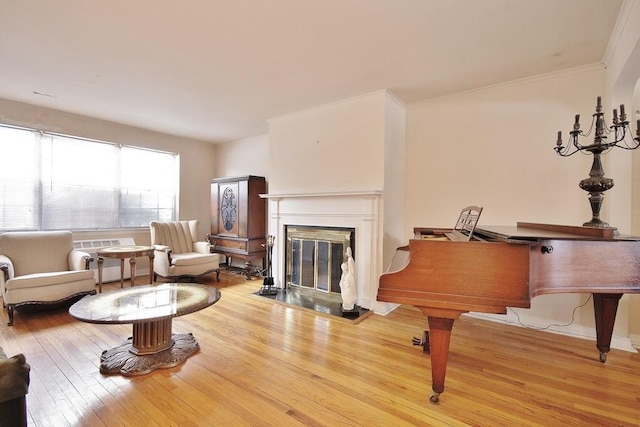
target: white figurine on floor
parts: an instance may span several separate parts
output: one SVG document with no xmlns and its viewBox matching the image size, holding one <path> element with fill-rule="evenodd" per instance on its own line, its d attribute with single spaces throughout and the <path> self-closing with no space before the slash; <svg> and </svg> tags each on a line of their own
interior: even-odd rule
<svg viewBox="0 0 640 427">
<path fill-rule="evenodd" d="M 356 283 L 355 268 L 355 264 L 350 246 L 347 249 L 347 261 L 341 264 L 342 274 L 340 282 L 341 294 L 343 302 L 342 306 L 343 310 L 349 311 L 354 309 L 355 302 L 357 301 Z"/>
</svg>

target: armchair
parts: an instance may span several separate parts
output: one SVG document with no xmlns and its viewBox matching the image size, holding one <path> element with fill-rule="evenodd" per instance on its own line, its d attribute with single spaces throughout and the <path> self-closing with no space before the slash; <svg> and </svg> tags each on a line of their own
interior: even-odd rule
<svg viewBox="0 0 640 427">
<path fill-rule="evenodd" d="M 171 280 L 178 280 L 188 278 L 196 278 L 216 271 L 216 280 L 219 280 L 219 273 L 220 255 L 210 252 L 210 243 L 197 240 L 198 219 L 189 221 L 174 221 L 164 222 L 152 221 L 150 225 L 151 243 L 155 250 L 153 269 L 154 281 L 158 276 Z"/>
<path fill-rule="evenodd" d="M 1 425 L 6 426 L 27 426 L 26 394 L 28 393 L 28 388 L 30 381 L 30 367 L 23 354 L 18 354 L 12 357 L 8 358 L 0 346 L 0 415 Z"/>
<path fill-rule="evenodd" d="M 14 310 L 23 307 L 51 308 L 86 295 L 96 293 L 94 275 L 88 266 L 92 259 L 88 253 L 74 249 L 72 235 L 70 231 L 48 231 L 44 232 L 7 232 L 0 235 L 0 289 L 4 305 L 8 311 L 9 327 L 13 324 Z"/>
</svg>

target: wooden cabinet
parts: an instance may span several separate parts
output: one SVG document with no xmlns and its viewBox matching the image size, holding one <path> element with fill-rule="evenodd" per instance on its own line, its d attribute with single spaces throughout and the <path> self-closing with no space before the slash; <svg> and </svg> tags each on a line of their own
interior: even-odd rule
<svg viewBox="0 0 640 427">
<path fill-rule="evenodd" d="M 264 177 L 254 176 L 243 176 L 245 177 L 221 178 L 212 180 L 211 187 L 211 232 L 208 238 L 213 247 L 213 251 L 232 258 L 237 257 L 250 262 L 260 259 L 263 267 L 266 254 L 265 244 L 266 232 L 266 200 L 259 196 L 266 193 L 266 181 Z"/>
</svg>

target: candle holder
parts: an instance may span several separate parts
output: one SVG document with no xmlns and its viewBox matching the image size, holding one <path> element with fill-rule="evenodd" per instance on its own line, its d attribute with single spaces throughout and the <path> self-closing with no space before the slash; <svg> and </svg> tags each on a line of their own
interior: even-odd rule
<svg viewBox="0 0 640 427">
<path fill-rule="evenodd" d="M 631 137 L 631 143 L 626 140 L 627 134 L 632 135 L 632 133 L 623 104 L 620 105 L 620 113 L 619 117 L 617 109 L 613 109 L 613 122 L 612 126 L 607 126 L 602 111 L 601 97 L 597 96 L 596 112 L 592 115 L 592 122 L 588 132 L 584 133 L 580 128 L 580 115 L 576 114 L 574 124 L 567 145 L 563 147 L 562 132 L 558 131 L 557 140 L 555 150 L 557 154 L 563 157 L 568 157 L 578 152 L 585 154 L 592 153 L 593 161 L 588 178 L 584 179 L 579 183 L 579 187 L 587 192 L 592 212 L 592 219 L 582 226 L 605 228 L 613 228 L 600 219 L 600 211 L 604 198 L 604 192 L 614 187 L 613 179 L 605 177 L 601 161 L 601 155 L 616 147 L 628 150 L 634 150 L 640 147 L 640 113 L 636 111 L 636 138 Z M 595 131 L 593 142 L 585 146 L 579 142 L 579 137 L 588 137 Z M 612 141 L 606 141 L 612 135 Z"/>
<path fill-rule="evenodd" d="M 259 291 L 259 295 L 277 295 L 278 290 L 275 286 L 273 277 L 272 276 L 272 256 L 273 248 L 275 240 L 275 236 L 271 235 L 268 235 L 266 240 L 267 258 L 267 273 L 264 279 L 263 284 Z"/>
</svg>

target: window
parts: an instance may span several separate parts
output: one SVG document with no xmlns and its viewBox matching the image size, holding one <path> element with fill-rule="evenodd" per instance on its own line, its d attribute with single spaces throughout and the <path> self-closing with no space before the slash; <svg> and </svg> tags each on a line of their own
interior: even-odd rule
<svg viewBox="0 0 640 427">
<path fill-rule="evenodd" d="M 108 229 L 147 226 L 151 220 L 174 220 L 176 215 L 179 173 L 179 156 L 175 154 L 144 149 L 5 126 L 0 126 L 0 149 L 2 153 L 0 167 L 0 230 L 52 230 L 56 229 L 83 230 Z"/>
</svg>

